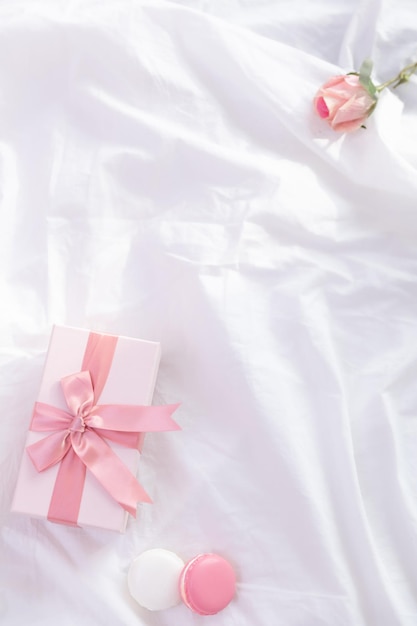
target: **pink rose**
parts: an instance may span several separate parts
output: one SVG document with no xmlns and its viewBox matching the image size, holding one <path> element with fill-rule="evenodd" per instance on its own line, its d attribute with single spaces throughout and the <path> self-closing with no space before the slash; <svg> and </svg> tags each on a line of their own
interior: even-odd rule
<svg viewBox="0 0 417 626">
<path fill-rule="evenodd" d="M 350 132 L 355 130 L 362 126 L 367 118 L 373 111 L 376 105 L 376 97 L 372 96 L 359 80 L 359 76 L 355 74 L 347 74 L 333 77 L 324 84 L 318 91 L 314 99 L 314 107 L 316 112 L 321 118 L 326 119 L 333 130 L 343 132 Z"/>
</svg>

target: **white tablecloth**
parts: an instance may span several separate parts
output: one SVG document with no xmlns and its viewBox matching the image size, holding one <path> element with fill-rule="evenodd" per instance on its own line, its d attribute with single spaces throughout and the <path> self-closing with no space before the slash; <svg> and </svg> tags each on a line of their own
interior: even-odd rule
<svg viewBox="0 0 417 626">
<path fill-rule="evenodd" d="M 417 626 L 417 531 L 417 77 L 394 91 L 385 91 L 365 129 L 349 135 L 337 135 L 311 110 L 314 93 L 331 75 L 356 70 L 369 55 L 375 62 L 375 81 L 384 82 L 417 56 L 417 9 L 413 1 L 319 0 L 189 0 L 160 2 L 156 0 L 3 0 L 0 5 L 0 533 L 0 616 L 5 626 L 191 626 Z M 65 324 L 162 342 L 162 356 L 154 403 L 182 403 L 176 415 L 182 432 L 147 435 L 139 476 L 155 503 L 140 505 L 137 520 L 130 519 L 126 535 L 91 529 L 75 529 L 10 513 L 10 504 L 52 325 Z M 151 547 L 169 548 L 186 560 L 201 552 L 217 551 L 233 564 L 238 580 L 236 599 L 215 617 L 198 617 L 183 605 L 155 614 L 140 608 L 128 595 L 126 576 L 133 557 Z"/>
</svg>

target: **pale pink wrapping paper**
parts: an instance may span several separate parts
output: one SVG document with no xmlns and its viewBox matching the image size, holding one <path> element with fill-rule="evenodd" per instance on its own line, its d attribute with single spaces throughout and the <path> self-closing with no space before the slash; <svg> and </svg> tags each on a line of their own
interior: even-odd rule
<svg viewBox="0 0 417 626">
<path fill-rule="evenodd" d="M 151 404 L 160 358 L 160 343 L 124 337 L 119 337 L 107 381 L 99 399 L 102 404 L 126 404 L 147 405 Z M 51 337 L 40 389 L 37 400 L 65 410 L 66 406 L 60 385 L 61 378 L 75 372 L 80 369 L 90 330 L 58 326 L 54 326 Z M 37 472 L 25 449 L 23 454 L 12 505 L 12 511 L 28 514 L 35 517 L 46 518 L 59 464 L 54 466 L 43 472 Z M 124 532 L 126 526 L 128 514 L 104 489 L 87 470 L 78 519 L 79 526 L 91 526 Z M 134 475 L 137 474 L 140 452 L 108 441 L 108 443 Z M 25 447 L 45 437 L 45 433 L 28 430 Z"/>
</svg>

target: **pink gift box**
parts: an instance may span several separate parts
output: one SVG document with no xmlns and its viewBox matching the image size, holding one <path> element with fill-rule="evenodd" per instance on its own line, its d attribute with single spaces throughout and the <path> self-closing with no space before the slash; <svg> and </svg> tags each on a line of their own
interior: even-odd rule
<svg viewBox="0 0 417 626">
<path fill-rule="evenodd" d="M 114 338 L 116 342 L 105 384 L 101 392 L 98 405 L 147 405 L 151 404 L 160 358 L 160 343 L 110 335 L 104 336 Z M 54 326 L 51 337 L 37 403 L 43 403 L 68 412 L 68 407 L 62 390 L 61 379 L 81 370 L 84 356 L 91 333 L 87 330 L 60 326 Z M 40 518 L 48 518 L 48 512 L 59 468 L 59 462 L 40 472 L 36 469 L 26 447 L 39 441 L 51 433 L 45 432 L 33 432 L 33 419 L 28 432 L 12 504 L 12 511 Z M 106 490 L 93 474 L 87 469 L 76 523 L 80 526 L 92 526 L 124 532 L 126 528 L 128 513 Z M 140 433 L 137 438 L 137 446 L 133 449 L 109 440 L 105 441 L 135 477 L 145 433 Z M 96 359 L 100 366 L 100 359 Z"/>
</svg>

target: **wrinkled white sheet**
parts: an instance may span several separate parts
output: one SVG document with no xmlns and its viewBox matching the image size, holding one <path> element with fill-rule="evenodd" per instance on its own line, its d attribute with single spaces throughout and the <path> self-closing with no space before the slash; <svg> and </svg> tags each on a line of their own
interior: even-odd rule
<svg viewBox="0 0 417 626">
<path fill-rule="evenodd" d="M 417 54 L 417 9 L 414 2 L 379 0 L 185 0 L 174 2 L 111 0 L 3 0 L 0 6 L 0 411 L 0 621 L 7 626 L 171 626 L 209 623 L 214 626 L 417 626 L 417 383 L 417 79 L 382 97 L 366 129 L 349 136 L 334 135 L 312 112 L 311 101 L 318 86 L 333 74 L 357 69 L 364 57 L 373 56 L 378 83 L 391 77 Z M 155 501 L 142 507 L 124 535 L 90 529 L 73 529 L 8 513 L 26 432 L 53 322 L 161 341 L 163 353 L 154 402 L 183 402 L 176 416 L 183 432 L 147 436 L 139 477 Z M 239 580 L 236 598 L 226 611 L 210 618 L 195 616 L 183 605 L 158 614 L 139 609 L 127 592 L 126 575 L 131 559 L 149 547 L 167 547 L 187 559 L 202 551 L 217 551 L 233 563 Z"/>
</svg>

